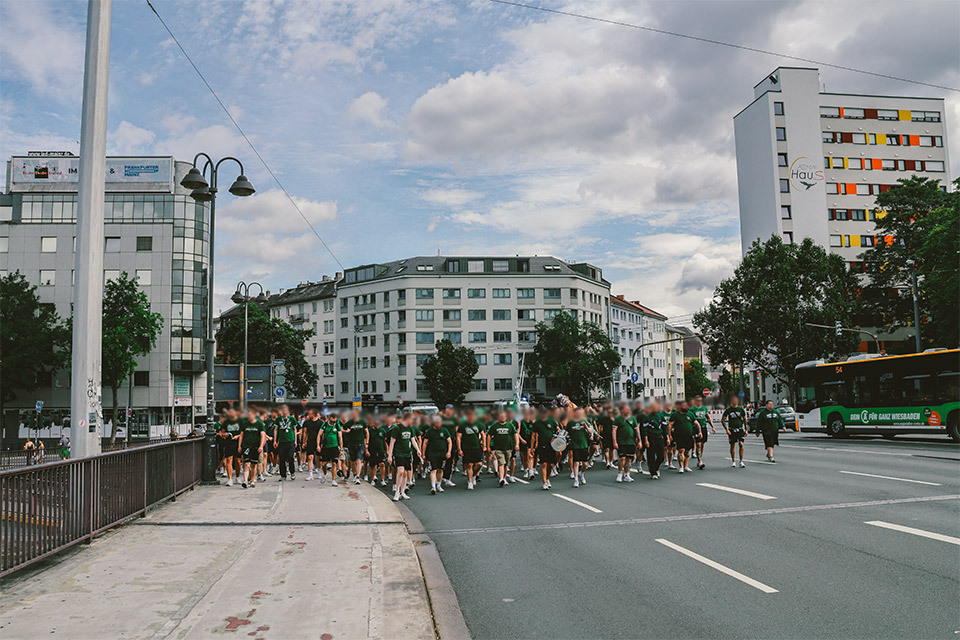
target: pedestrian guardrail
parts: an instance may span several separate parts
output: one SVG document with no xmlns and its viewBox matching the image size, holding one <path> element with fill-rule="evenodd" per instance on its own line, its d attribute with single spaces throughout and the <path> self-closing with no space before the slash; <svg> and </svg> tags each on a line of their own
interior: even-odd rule
<svg viewBox="0 0 960 640">
<path fill-rule="evenodd" d="M 134 517 L 144 515 L 153 506 L 175 497 L 200 482 L 203 463 L 203 439 L 194 439 L 143 446 L 106 453 L 97 456 L 0 471 L 0 578 L 82 542 L 90 543 L 95 536 Z"/>
</svg>

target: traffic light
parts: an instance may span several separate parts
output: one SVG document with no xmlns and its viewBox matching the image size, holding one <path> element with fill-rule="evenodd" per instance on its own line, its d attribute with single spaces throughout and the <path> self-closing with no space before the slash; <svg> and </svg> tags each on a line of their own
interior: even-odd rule
<svg viewBox="0 0 960 640">
<path fill-rule="evenodd" d="M 835 321 L 835 335 L 839 337 L 842 333 L 842 327 L 840 321 Z"/>
<path fill-rule="evenodd" d="M 625 394 L 627 399 L 632 399 L 634 396 L 634 390 L 632 381 L 627 380 L 625 384 Z"/>
</svg>

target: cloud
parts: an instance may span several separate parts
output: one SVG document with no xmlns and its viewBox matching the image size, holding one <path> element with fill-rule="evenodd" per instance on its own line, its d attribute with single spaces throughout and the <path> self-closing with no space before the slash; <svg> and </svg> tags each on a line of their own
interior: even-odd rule
<svg viewBox="0 0 960 640">
<path fill-rule="evenodd" d="M 155 133 L 126 121 L 121 121 L 115 130 L 108 135 L 108 142 L 107 151 L 108 155 L 133 155 L 147 152 L 148 147 L 157 139 Z"/>
<path fill-rule="evenodd" d="M 261 238 L 266 234 L 284 234 L 280 229 L 287 229 L 287 233 L 300 233 L 306 226 L 299 214 L 283 192 L 278 189 L 270 189 L 249 197 L 235 198 L 217 211 L 217 229 L 236 234 L 240 243 Z M 337 203 L 330 201 L 316 201 L 305 198 L 294 196 L 293 201 L 311 224 L 316 225 L 334 220 L 338 212 Z M 276 247 L 275 251 L 285 251 L 283 247 Z M 310 236 L 315 239 L 311 231 Z"/>
<path fill-rule="evenodd" d="M 483 194 L 479 192 L 466 189 L 454 188 L 452 189 L 429 189 L 420 193 L 420 198 L 427 202 L 448 207 L 459 208 L 483 196 Z"/>
<path fill-rule="evenodd" d="M 348 115 L 351 120 L 366 122 L 378 128 L 382 128 L 392 124 L 383 119 L 383 112 L 387 105 L 387 100 L 377 93 L 373 91 L 369 91 L 356 99 L 352 102 L 348 110 Z"/>
<path fill-rule="evenodd" d="M 78 24 L 63 3 L 37 1 L 31 2 L 0 2 L 0 55 L 4 61 L 0 68 L 0 77 L 26 82 L 39 97 L 50 98 L 62 103 L 80 104 L 83 74 L 84 46 L 84 32 L 82 24 Z"/>
</svg>

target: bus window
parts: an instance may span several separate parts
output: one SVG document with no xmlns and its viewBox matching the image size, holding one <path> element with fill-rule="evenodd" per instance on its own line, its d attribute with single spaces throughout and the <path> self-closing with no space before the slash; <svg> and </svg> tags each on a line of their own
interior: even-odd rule
<svg viewBox="0 0 960 640">
<path fill-rule="evenodd" d="M 815 387 L 811 385 L 809 386 L 802 386 L 798 387 L 798 392 L 796 400 L 796 408 L 798 412 L 803 413 L 811 412 L 816 406 Z"/>
<path fill-rule="evenodd" d="M 941 402 L 955 402 L 960 400 L 960 372 L 956 371 L 942 371 L 937 373 L 937 399 Z"/>
<path fill-rule="evenodd" d="M 905 404 L 912 406 L 920 404 L 928 404 L 933 402 L 936 394 L 935 383 L 932 375 L 928 374 L 919 375 L 904 376 L 899 383 L 900 390 L 899 397 L 905 398 Z"/>
<path fill-rule="evenodd" d="M 847 386 L 844 381 L 825 381 L 820 388 L 821 397 L 820 398 L 820 404 L 825 406 L 830 405 L 835 405 L 850 406 L 847 390 Z"/>
<path fill-rule="evenodd" d="M 874 385 L 875 383 L 871 376 L 864 375 L 857 375 L 852 379 L 853 384 L 852 386 L 853 406 L 869 406 L 877 403 L 877 399 L 875 396 Z"/>
<path fill-rule="evenodd" d="M 902 405 L 901 391 L 898 387 L 898 383 L 897 376 L 892 372 L 882 372 L 877 375 L 879 382 L 879 406 L 893 406 Z"/>
</svg>

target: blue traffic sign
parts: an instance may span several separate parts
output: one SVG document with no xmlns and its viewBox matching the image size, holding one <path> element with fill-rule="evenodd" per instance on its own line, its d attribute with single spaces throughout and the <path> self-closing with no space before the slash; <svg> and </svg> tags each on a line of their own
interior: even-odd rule
<svg viewBox="0 0 960 640">
<path fill-rule="evenodd" d="M 639 381 L 639 374 L 636 372 L 632 372 L 630 376 L 630 378 L 631 382 L 635 383 Z"/>
<path fill-rule="evenodd" d="M 42 410 L 43 406 L 43 401 L 36 401 L 36 410 L 39 414 Z"/>
<path fill-rule="evenodd" d="M 744 391 L 740 391 L 738 394 L 739 398 L 743 399 L 745 397 L 745 393 Z"/>
<path fill-rule="evenodd" d="M 286 389 L 281 386 L 279 386 L 275 388 L 275 395 L 277 398 L 281 398 L 285 397 L 286 393 Z"/>
</svg>

